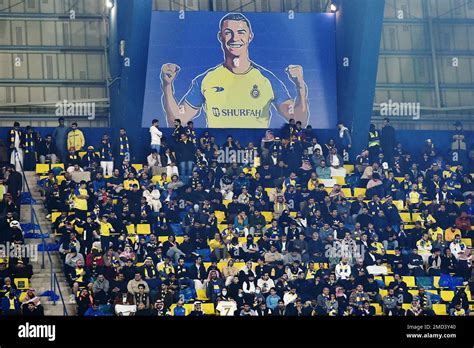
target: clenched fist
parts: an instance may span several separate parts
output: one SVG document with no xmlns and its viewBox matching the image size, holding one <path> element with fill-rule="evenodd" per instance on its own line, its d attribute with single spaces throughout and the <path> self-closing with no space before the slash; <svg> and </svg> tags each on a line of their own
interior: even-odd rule
<svg viewBox="0 0 474 348">
<path fill-rule="evenodd" d="M 286 68 L 285 72 L 286 71 L 289 77 L 297 86 L 301 86 L 304 85 L 303 71 L 303 67 L 300 65 L 290 65 Z"/>
<path fill-rule="evenodd" d="M 175 80 L 180 69 L 181 68 L 177 65 L 172 63 L 162 64 L 161 75 L 163 85 L 168 85 L 172 84 L 174 80 Z"/>
</svg>

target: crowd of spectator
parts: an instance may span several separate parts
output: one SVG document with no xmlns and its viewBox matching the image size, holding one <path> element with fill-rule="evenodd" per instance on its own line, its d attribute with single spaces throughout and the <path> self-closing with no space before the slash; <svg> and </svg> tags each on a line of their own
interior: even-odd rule
<svg viewBox="0 0 474 348">
<path fill-rule="evenodd" d="M 369 316 L 378 313 L 388 315 L 434 315 L 433 305 L 441 300 L 430 290 L 439 290 L 432 280 L 441 278 L 460 281 L 453 297 L 447 304 L 447 315 L 469 315 L 474 280 L 471 226 L 474 212 L 471 155 L 468 151 L 462 125 L 456 123 L 451 149 L 438 149 L 430 138 L 418 153 L 409 153 L 396 139 L 396 133 L 387 118 L 381 131 L 371 124 L 367 148 L 353 157 L 351 131 L 340 123 L 337 138 L 320 145 L 312 129 L 292 120 L 276 134 L 268 129 L 259 143 L 242 144 L 230 134 L 224 144 L 217 144 L 211 130 L 196 131 L 191 120 L 185 127 L 176 119 L 172 136 L 167 139 L 155 119 L 150 128 L 149 155 L 141 161 L 132 161 L 133 147 L 124 128 L 115 136 L 104 135 L 97 146 L 87 141 L 75 122 L 67 129 L 62 118 L 54 132 L 43 139 L 28 126 L 24 133 L 16 122 L 10 134 L 12 173 L 20 169 L 35 170 L 35 164 L 51 164 L 51 169 L 40 181 L 53 231 L 57 236 L 66 276 L 73 293 L 70 301 L 77 304 L 78 315 L 205 315 L 209 304 L 219 315 L 344 315 Z M 406 284 L 405 277 L 416 278 L 416 290 Z M 393 281 L 383 281 L 393 275 Z"/>
</svg>

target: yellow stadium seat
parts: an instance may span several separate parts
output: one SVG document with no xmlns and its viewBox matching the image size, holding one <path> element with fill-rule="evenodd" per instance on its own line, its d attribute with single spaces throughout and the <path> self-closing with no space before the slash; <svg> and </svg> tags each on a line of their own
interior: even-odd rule
<svg viewBox="0 0 474 348">
<path fill-rule="evenodd" d="M 267 222 L 270 222 L 273 218 L 273 214 L 272 212 L 264 211 L 263 210 L 262 214 L 265 218 Z"/>
<path fill-rule="evenodd" d="M 472 247 L 472 240 L 468 238 L 463 238 L 462 241 L 463 242 L 465 243 L 467 247 Z"/>
<path fill-rule="evenodd" d="M 350 188 L 342 188 L 342 192 L 343 192 L 345 197 L 348 198 L 352 197 L 352 192 Z"/>
<path fill-rule="evenodd" d="M 357 196 L 361 195 L 365 197 L 366 193 L 366 189 L 364 188 L 355 188 L 354 191 L 354 197 L 359 197 Z"/>
<path fill-rule="evenodd" d="M 403 222 L 409 222 L 413 221 L 411 219 L 410 213 L 400 213 L 400 216 Z"/>
<path fill-rule="evenodd" d="M 333 178 L 336 182 L 338 184 L 342 186 L 346 185 L 345 178 L 346 177 L 340 176 L 334 176 Z"/>
<path fill-rule="evenodd" d="M 346 164 L 345 163 L 344 167 L 349 175 L 349 173 L 352 173 L 354 172 L 354 165 Z"/>
<path fill-rule="evenodd" d="M 161 178 L 161 177 L 162 176 L 156 175 L 152 177 L 152 182 L 155 186 L 156 184 Z"/>
<path fill-rule="evenodd" d="M 135 234 L 136 232 L 135 225 L 131 224 L 129 226 L 128 224 L 126 228 L 128 233 L 129 234 Z"/>
<path fill-rule="evenodd" d="M 385 298 L 383 297 L 387 296 L 388 292 L 388 290 L 386 289 L 379 289 L 379 293 L 382 298 Z"/>
<path fill-rule="evenodd" d="M 221 222 L 225 220 L 225 213 L 222 211 L 215 211 L 215 215 L 217 219 L 218 222 Z"/>
<path fill-rule="evenodd" d="M 418 295 L 418 290 L 412 289 L 407 291 L 414 297 Z"/>
<path fill-rule="evenodd" d="M 392 276 L 384 276 L 384 281 L 386 286 L 388 286 L 393 280 L 394 282 L 394 277 Z"/>
<path fill-rule="evenodd" d="M 150 224 L 137 224 L 137 234 L 143 234 L 147 235 L 151 233 L 151 228 Z"/>
<path fill-rule="evenodd" d="M 53 224 L 61 214 L 61 212 L 52 212 L 51 215 L 51 220 Z"/>
<path fill-rule="evenodd" d="M 413 222 L 420 221 L 421 214 L 419 213 L 413 213 L 412 220 Z"/>
<path fill-rule="evenodd" d="M 275 188 L 267 188 L 269 187 L 263 189 L 266 191 L 268 196 L 274 195 L 275 193 Z"/>
<path fill-rule="evenodd" d="M 404 177 L 395 177 L 395 178 L 400 184 L 404 179 Z"/>
<path fill-rule="evenodd" d="M 395 250 L 386 250 L 386 254 L 389 255 L 395 255 Z"/>
<path fill-rule="evenodd" d="M 158 239 L 158 241 L 162 243 L 168 240 L 168 236 L 159 236 Z M 176 236 L 175 239 L 176 237 L 176 241 L 179 245 L 180 244 L 184 241 L 184 237 L 182 236 Z"/>
<path fill-rule="evenodd" d="M 57 168 L 61 168 L 64 172 L 65 167 L 63 163 L 54 163 L 56 164 L 51 164 L 51 169 Z"/>
<path fill-rule="evenodd" d="M 374 303 L 370 305 L 375 308 L 375 314 L 378 315 L 382 315 L 382 309 L 379 303 Z"/>
<path fill-rule="evenodd" d="M 143 166 L 142 164 L 134 164 L 130 165 L 138 172 L 138 171 L 142 170 Z"/>
<path fill-rule="evenodd" d="M 60 185 L 65 179 L 66 178 L 62 175 L 58 175 L 57 177 L 56 175 L 57 182 L 58 180 L 58 185 Z"/>
<path fill-rule="evenodd" d="M 451 302 L 454 296 L 454 291 L 448 290 L 442 290 L 440 294 L 441 297 L 443 301 L 447 302 Z"/>
<path fill-rule="evenodd" d="M 415 278 L 414 276 L 403 276 L 402 280 L 406 283 L 408 287 L 416 287 Z"/>
<path fill-rule="evenodd" d="M 332 188 L 330 187 L 325 187 L 325 191 L 329 194 L 332 192 Z"/>
<path fill-rule="evenodd" d="M 435 288 L 439 288 L 440 287 L 439 284 L 440 276 L 434 276 L 433 279 L 433 284 Z"/>
<path fill-rule="evenodd" d="M 217 227 L 219 231 L 219 232 L 223 233 L 221 232 L 229 226 L 226 224 L 218 224 Z"/>
<path fill-rule="evenodd" d="M 250 168 L 246 167 L 242 169 L 245 174 L 249 173 L 253 176 L 251 177 L 255 177 L 255 175 L 257 171 L 258 170 L 254 167 Z"/>
<path fill-rule="evenodd" d="M 297 212 L 291 212 L 289 213 L 290 217 L 296 217 L 297 216 Z"/>
<path fill-rule="evenodd" d="M 86 151 L 79 151 L 78 154 L 81 159 L 83 158 L 86 153 Z"/>
<path fill-rule="evenodd" d="M 14 284 L 16 285 L 17 289 L 21 290 L 25 290 L 29 289 L 29 279 L 27 278 L 14 278 Z"/>
<path fill-rule="evenodd" d="M 223 203 L 225 207 L 227 207 L 229 203 L 233 202 L 231 201 L 233 200 L 223 200 Z"/>
<path fill-rule="evenodd" d="M 48 164 L 36 164 L 36 173 L 39 174 L 43 174 L 48 173 L 50 169 L 50 165 Z"/>
<path fill-rule="evenodd" d="M 432 307 L 436 315 L 447 315 L 447 308 L 445 304 L 433 304 L 433 306 Z"/>
<path fill-rule="evenodd" d="M 206 293 L 206 289 L 196 289 L 197 295 L 197 300 L 204 301 L 205 301 L 209 300 Z"/>
<path fill-rule="evenodd" d="M 396 207 L 399 211 L 401 211 L 405 209 L 405 204 L 403 200 L 394 200 L 393 202 Z"/>
<path fill-rule="evenodd" d="M 18 299 L 20 303 L 23 303 L 25 301 L 27 293 L 27 291 L 22 291 Z"/>
<path fill-rule="evenodd" d="M 411 308 L 411 304 L 407 303 L 403 303 L 402 305 L 402 309 L 406 310 L 405 311 Z"/>
<path fill-rule="evenodd" d="M 213 303 L 203 303 L 202 305 L 202 309 L 205 314 L 210 315 L 215 315 L 215 308 Z"/>
</svg>

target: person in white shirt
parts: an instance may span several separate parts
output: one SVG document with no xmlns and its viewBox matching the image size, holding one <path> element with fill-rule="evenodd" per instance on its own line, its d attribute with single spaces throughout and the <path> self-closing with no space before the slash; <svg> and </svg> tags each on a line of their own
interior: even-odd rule
<svg viewBox="0 0 474 348">
<path fill-rule="evenodd" d="M 342 279 L 343 280 L 348 280 L 351 274 L 351 267 L 348 263 L 348 261 L 347 257 L 343 257 L 340 263 L 336 265 L 335 270 L 336 279 L 338 280 Z"/>
<path fill-rule="evenodd" d="M 158 128 L 158 121 L 159 120 L 156 119 L 152 120 L 152 126 L 150 127 L 151 143 L 151 149 L 156 149 L 158 154 L 160 154 L 161 143 L 162 133 Z"/>
<path fill-rule="evenodd" d="M 298 297 L 297 293 L 296 292 L 296 288 L 292 286 L 290 290 L 284 294 L 283 299 L 285 306 L 286 306 L 291 303 L 294 303 Z"/>
<path fill-rule="evenodd" d="M 264 295 L 268 294 L 270 291 L 270 289 L 275 287 L 274 281 L 270 278 L 268 273 L 266 273 L 262 275 L 262 276 L 257 282 L 257 286 L 260 287 L 261 290 Z"/>
<path fill-rule="evenodd" d="M 465 252 L 467 248 L 465 243 L 463 241 L 462 243 L 461 237 L 460 235 L 456 235 L 454 240 L 452 241 L 450 245 L 450 249 L 452 253 L 457 260 L 459 260 L 460 254 Z"/>
</svg>

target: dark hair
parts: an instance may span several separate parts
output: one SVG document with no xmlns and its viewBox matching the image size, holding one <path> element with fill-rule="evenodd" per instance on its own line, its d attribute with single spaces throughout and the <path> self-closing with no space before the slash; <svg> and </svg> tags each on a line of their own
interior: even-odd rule
<svg viewBox="0 0 474 348">
<path fill-rule="evenodd" d="M 220 20 L 219 27 L 221 29 L 224 22 L 225 21 L 231 20 L 236 21 L 242 21 L 246 23 L 252 33 L 252 30 L 250 22 L 243 14 L 239 13 L 229 13 L 226 15 Z"/>
<path fill-rule="evenodd" d="M 157 119 L 153 119 L 152 122 L 152 124 L 157 123 L 158 123 L 158 120 Z"/>
</svg>

